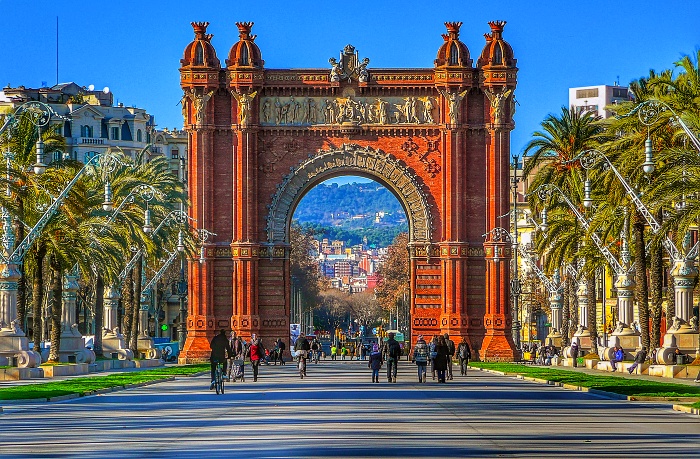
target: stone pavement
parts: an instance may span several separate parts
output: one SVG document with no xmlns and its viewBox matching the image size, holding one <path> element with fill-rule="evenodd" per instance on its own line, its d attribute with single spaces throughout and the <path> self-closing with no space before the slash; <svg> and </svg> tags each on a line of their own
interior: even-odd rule
<svg viewBox="0 0 700 459">
<path fill-rule="evenodd" d="M 200 459 L 212 457 L 353 457 L 656 457 L 700 457 L 700 417 L 672 411 L 669 403 L 615 401 L 592 395 L 475 371 L 445 384 L 417 384 L 413 364 L 401 361 L 398 384 L 371 384 L 366 362 L 325 360 L 318 365 L 309 364 L 308 377 L 300 381 L 294 365 L 261 367 L 261 378 L 254 384 L 248 367 L 247 382 L 230 383 L 222 397 L 208 390 L 208 376 L 187 378 L 129 390 L 50 404 L 6 406 L 0 417 L 0 457 L 116 457 L 196 457 Z"/>
</svg>

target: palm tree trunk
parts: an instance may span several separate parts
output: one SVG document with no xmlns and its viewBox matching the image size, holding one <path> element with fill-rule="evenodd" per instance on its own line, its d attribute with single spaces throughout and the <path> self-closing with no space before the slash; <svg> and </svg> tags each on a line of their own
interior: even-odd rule
<svg viewBox="0 0 700 459">
<path fill-rule="evenodd" d="M 675 291 L 674 289 L 675 279 L 673 275 L 672 276 L 669 269 L 668 284 L 666 294 L 667 294 L 666 309 L 666 328 L 669 329 L 673 322 L 673 318 L 675 317 Z"/>
<path fill-rule="evenodd" d="M 21 276 L 18 281 L 17 304 L 17 318 L 21 328 L 26 334 L 28 327 L 26 322 L 27 318 L 26 310 L 27 312 L 27 284 L 25 275 L 25 262 L 24 260 L 19 264 L 19 269 Z M 24 225 L 17 218 L 14 223 L 15 229 L 15 233 L 17 237 L 16 241 L 15 248 L 25 239 L 25 230 Z M 18 211 L 19 215 L 23 215 L 24 211 L 23 201 L 18 198 Z"/>
<path fill-rule="evenodd" d="M 588 307 L 588 325 L 589 335 L 591 342 L 591 352 L 596 354 L 598 353 L 597 344 L 598 335 L 597 320 L 597 307 L 596 303 L 597 297 L 596 293 L 595 270 L 586 276 Z"/>
<path fill-rule="evenodd" d="M 650 256 L 650 290 L 651 302 L 650 311 L 651 321 L 650 344 L 650 348 L 656 348 L 660 346 L 661 338 L 661 324 L 663 296 L 663 258 L 662 247 L 652 248 Z"/>
<path fill-rule="evenodd" d="M 43 268 L 46 249 L 41 242 L 32 253 L 34 259 L 35 271 L 32 281 L 32 302 L 33 324 L 33 335 L 34 349 L 39 352 L 43 336 L 42 331 L 42 319 L 43 313 L 42 309 L 43 297 Z"/>
<path fill-rule="evenodd" d="M 60 338 L 62 330 L 61 326 L 62 306 L 62 266 L 53 254 L 50 258 L 52 299 L 51 300 L 51 328 L 50 337 L 51 347 L 48 361 L 55 362 L 59 361 L 60 353 Z"/>
<path fill-rule="evenodd" d="M 132 329 L 132 308 L 133 304 L 132 300 L 133 292 L 133 269 L 131 269 L 124 283 L 122 294 L 122 300 L 124 312 L 123 315 L 123 333 L 126 346 L 130 341 Z"/>
<path fill-rule="evenodd" d="M 104 280 L 102 276 L 98 275 L 96 280 L 95 293 L 94 334 L 94 351 L 97 357 L 103 356 L 102 343 L 102 333 L 104 317 L 103 310 Z"/>
<path fill-rule="evenodd" d="M 644 236 L 645 221 L 639 212 L 635 212 L 634 221 L 632 226 L 632 230 L 634 241 L 634 255 L 635 259 L 634 266 L 635 270 L 636 292 L 636 298 L 638 306 L 642 345 L 649 349 L 650 338 L 649 333 L 649 303 L 648 296 L 649 292 L 647 280 L 646 265 L 646 252 Z"/>
<path fill-rule="evenodd" d="M 569 293 L 570 287 L 570 283 L 569 276 L 564 276 L 564 290 L 562 310 L 562 324 L 561 328 L 562 342 L 562 347 L 570 345 L 569 344 L 570 302 L 570 297 Z"/>
<path fill-rule="evenodd" d="M 578 299 L 576 294 L 577 292 L 578 284 L 575 278 L 572 278 L 569 283 L 569 292 L 568 292 L 570 300 L 570 315 L 571 319 L 570 326 L 570 334 L 573 336 L 578 328 L 580 321 L 579 316 Z"/>
<path fill-rule="evenodd" d="M 137 349 L 139 332 L 146 332 L 143 330 L 139 330 L 139 325 L 140 319 L 139 315 L 140 311 L 140 300 L 142 284 L 143 263 L 143 256 L 141 256 L 137 262 L 134 271 L 134 291 L 132 299 L 133 306 L 132 307 L 132 329 L 131 344 L 130 348 L 137 356 Z"/>
</svg>

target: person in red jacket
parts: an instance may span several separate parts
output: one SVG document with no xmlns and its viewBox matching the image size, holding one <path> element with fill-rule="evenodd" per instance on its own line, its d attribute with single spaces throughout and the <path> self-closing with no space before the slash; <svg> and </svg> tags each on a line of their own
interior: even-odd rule
<svg viewBox="0 0 700 459">
<path fill-rule="evenodd" d="M 249 354 L 253 371 L 254 382 L 258 381 L 257 380 L 259 367 L 260 363 L 265 357 L 265 350 L 259 337 L 253 334 L 249 350 Z"/>
</svg>

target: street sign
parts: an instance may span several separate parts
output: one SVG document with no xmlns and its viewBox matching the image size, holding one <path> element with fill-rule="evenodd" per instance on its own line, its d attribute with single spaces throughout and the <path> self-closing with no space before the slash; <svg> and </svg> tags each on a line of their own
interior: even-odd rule
<svg viewBox="0 0 700 459">
<path fill-rule="evenodd" d="M 375 335 L 377 334 L 377 330 L 376 328 L 372 328 L 372 334 Z"/>
<path fill-rule="evenodd" d="M 553 325 L 549 322 L 548 322 L 543 325 L 546 327 L 550 327 Z"/>
</svg>

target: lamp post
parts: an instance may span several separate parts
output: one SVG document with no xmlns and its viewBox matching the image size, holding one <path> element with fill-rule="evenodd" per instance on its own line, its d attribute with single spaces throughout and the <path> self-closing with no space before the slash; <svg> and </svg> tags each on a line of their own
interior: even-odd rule
<svg viewBox="0 0 700 459">
<path fill-rule="evenodd" d="M 56 213 L 77 181 L 89 170 L 98 165 L 109 170 L 115 167 L 119 160 L 107 152 L 92 157 L 56 197 L 19 245 L 15 247 L 15 238 L 11 215 L 5 207 L 0 208 L 0 217 L 3 223 L 2 251 L 0 253 L 0 341 L 1 357 L 5 359 L 17 357 L 19 367 L 33 367 L 42 361 L 38 352 L 29 351 L 26 337 L 17 322 L 17 291 L 20 274 L 18 268 L 33 243 L 37 240 L 48 223 Z M 44 147 L 41 137 L 41 128 L 49 123 L 52 117 L 60 117 L 48 105 L 33 101 L 21 105 L 11 114 L 7 116 L 3 125 L 0 129 L 0 134 L 11 131 L 17 124 L 18 116 L 26 114 L 29 120 L 39 130 L 39 138 L 36 143 L 36 162 L 33 166 L 34 173 L 38 175 L 45 173 L 46 167 L 43 163 Z M 11 163 L 15 156 L 9 150 L 4 156 L 6 161 L 8 186 L 5 192 L 8 196 L 12 196 L 8 185 L 12 179 L 10 175 Z M 68 281 L 67 300 L 75 299 L 73 294 L 78 290 L 75 283 Z M 111 199 L 106 194 L 105 205 Z"/>
<path fill-rule="evenodd" d="M 512 155 L 512 163 L 513 175 L 511 181 L 512 188 L 513 210 L 512 218 L 513 222 L 512 248 L 513 256 L 513 273 L 511 281 L 511 294 L 513 301 L 513 320 L 512 331 L 514 343 L 517 349 L 521 349 L 521 323 L 519 319 L 519 298 L 522 291 L 521 282 L 519 278 L 518 253 L 518 213 L 517 205 L 518 197 L 517 188 L 519 180 L 517 175 L 518 163 L 518 155 Z"/>
</svg>

